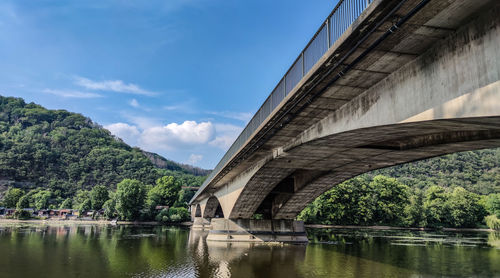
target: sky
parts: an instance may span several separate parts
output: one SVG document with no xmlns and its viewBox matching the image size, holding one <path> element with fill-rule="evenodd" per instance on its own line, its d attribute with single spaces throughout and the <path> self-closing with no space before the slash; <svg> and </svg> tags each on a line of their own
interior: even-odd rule
<svg viewBox="0 0 500 278">
<path fill-rule="evenodd" d="M 301 0 L 152 0 L 145 1 L 119 0 L 51 1 L 47 0 L 0 0 L 0 95 L 22 97 L 27 102 L 35 102 L 49 109 L 62 109 L 83 114 L 132 146 L 156 153 L 175 161 L 210 169 L 214 167 L 270 93 L 334 7 L 336 0 L 305 1 Z"/>
</svg>

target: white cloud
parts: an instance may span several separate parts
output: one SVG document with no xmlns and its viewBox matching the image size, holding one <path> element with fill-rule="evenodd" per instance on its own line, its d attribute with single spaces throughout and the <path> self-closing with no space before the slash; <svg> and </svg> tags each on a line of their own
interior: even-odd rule
<svg viewBox="0 0 500 278">
<path fill-rule="evenodd" d="M 242 132 L 243 128 L 239 126 L 228 124 L 217 124 L 215 125 L 216 133 L 217 135 L 215 139 L 209 142 L 209 145 L 217 147 L 224 150 L 230 149 L 229 148 L 239 135 Z"/>
<path fill-rule="evenodd" d="M 102 95 L 94 93 L 89 92 L 85 92 L 68 90 L 58 90 L 48 89 L 44 89 L 43 92 L 46 93 L 56 95 L 61 97 L 70 98 L 97 98 L 102 97 Z"/>
<path fill-rule="evenodd" d="M 214 124 L 209 121 L 205 122 L 185 121 L 181 124 L 175 123 L 164 125 L 157 124 L 157 120 L 145 118 L 134 118 L 134 124 L 116 123 L 105 126 L 111 133 L 120 138 L 130 145 L 137 146 L 147 151 L 158 152 L 171 151 L 198 152 L 215 148 L 227 150 L 242 131 L 242 127 L 230 124 Z M 194 153 L 189 158 L 189 164 L 195 164 L 203 160 L 203 155 Z"/>
<path fill-rule="evenodd" d="M 157 95 L 157 93 L 140 88 L 138 85 L 130 83 L 126 84 L 121 80 L 111 80 L 99 81 L 101 82 L 91 80 L 87 78 L 81 77 L 76 77 L 75 84 L 90 90 L 107 91 L 132 94 L 152 96 Z"/>
<path fill-rule="evenodd" d="M 198 123 L 194 121 L 186 121 L 181 124 L 173 123 L 163 126 L 152 127 L 144 130 L 142 134 L 140 142 L 141 146 L 153 146 L 159 149 L 172 149 L 178 147 L 203 144 L 207 143 L 213 139 L 215 134 L 215 128 L 211 122 L 204 122 Z"/>
<path fill-rule="evenodd" d="M 141 133 L 137 127 L 124 123 L 116 123 L 105 126 L 103 127 L 107 129 L 112 133 L 112 134 L 120 138 L 129 144 L 134 145 L 136 145 L 138 141 L 139 137 Z"/>
<path fill-rule="evenodd" d="M 203 156 L 201 155 L 191 154 L 187 162 L 188 164 L 193 165 L 197 164 L 199 162 L 203 159 Z"/>
<path fill-rule="evenodd" d="M 136 99 L 132 99 L 129 103 L 132 107 L 138 108 L 140 106 L 138 101 Z"/>
</svg>

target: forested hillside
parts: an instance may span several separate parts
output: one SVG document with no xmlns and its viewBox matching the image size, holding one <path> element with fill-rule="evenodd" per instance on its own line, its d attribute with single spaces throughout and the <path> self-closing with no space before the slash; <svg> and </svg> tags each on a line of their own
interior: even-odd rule
<svg viewBox="0 0 500 278">
<path fill-rule="evenodd" d="M 199 186 L 205 177 L 190 174 L 202 175 L 206 173 L 201 169 L 185 167 L 164 159 L 171 167 L 157 168 L 141 149 L 131 147 L 112 135 L 109 131 L 94 123 L 88 118 L 81 115 L 63 110 L 48 110 L 39 105 L 31 103 L 27 104 L 22 98 L 0 97 L 0 197 L 7 187 L 12 186 L 27 190 L 41 187 L 51 190 L 53 198 L 62 199 L 73 196 L 79 190 L 89 190 L 95 186 L 102 185 L 109 189 L 115 189 L 117 184 L 124 179 L 134 179 L 146 184 L 154 184 L 158 178 L 168 175 L 176 176 L 184 186 Z M 160 160 L 160 155 L 154 155 Z"/>
<path fill-rule="evenodd" d="M 396 178 L 403 183 L 411 187 L 423 189 L 432 185 L 438 185 L 446 188 L 459 186 L 478 194 L 500 193 L 500 148 L 457 153 L 401 165 L 375 171 L 367 175 L 374 176 L 379 174 Z"/>
</svg>

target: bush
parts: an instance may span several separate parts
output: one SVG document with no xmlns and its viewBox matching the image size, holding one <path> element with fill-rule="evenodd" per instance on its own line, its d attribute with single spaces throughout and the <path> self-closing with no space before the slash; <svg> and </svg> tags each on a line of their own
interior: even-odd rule
<svg viewBox="0 0 500 278">
<path fill-rule="evenodd" d="M 190 219 L 190 215 L 187 209 L 182 207 L 177 207 L 179 208 L 173 207 L 175 208 L 165 209 L 161 210 L 155 218 L 156 221 L 165 223 L 168 222 L 178 223 L 179 222 L 187 221 Z"/>
<path fill-rule="evenodd" d="M 173 207 L 168 210 L 169 218 L 170 222 L 180 222 L 187 221 L 190 219 L 190 215 L 188 210 L 186 208 L 182 207 L 177 207 L 179 208 Z"/>
<path fill-rule="evenodd" d="M 29 211 L 21 210 L 16 210 L 15 214 L 14 212 L 14 217 L 20 220 L 24 220 L 32 218 L 31 217 L 31 213 Z"/>
<path fill-rule="evenodd" d="M 155 217 L 156 221 L 161 222 L 167 222 L 169 221 L 168 210 L 166 209 L 162 209 L 159 214 Z"/>
<path fill-rule="evenodd" d="M 498 219 L 496 215 L 490 215 L 486 217 L 485 216 L 485 221 L 487 225 L 490 229 L 496 230 L 500 230 L 500 219 Z"/>
</svg>

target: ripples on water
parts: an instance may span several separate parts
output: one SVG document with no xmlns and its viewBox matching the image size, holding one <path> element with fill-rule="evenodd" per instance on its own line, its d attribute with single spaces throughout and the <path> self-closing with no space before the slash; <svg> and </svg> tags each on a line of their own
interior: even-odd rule
<svg viewBox="0 0 500 278">
<path fill-rule="evenodd" d="M 500 277 L 500 233 L 442 233 L 391 231 L 344 230 L 309 230 L 310 245 L 266 245 L 206 242 L 206 232 L 172 227 L 151 227 L 82 225 L 68 226 L 19 225 L 0 225 L 0 277 L 185 277 L 396 277 L 455 277 L 459 276 Z"/>
</svg>

